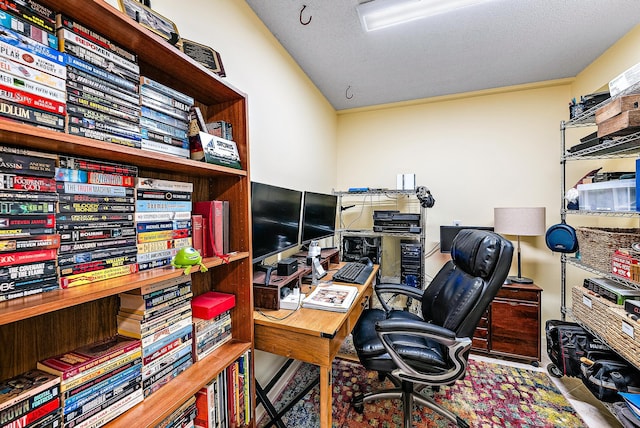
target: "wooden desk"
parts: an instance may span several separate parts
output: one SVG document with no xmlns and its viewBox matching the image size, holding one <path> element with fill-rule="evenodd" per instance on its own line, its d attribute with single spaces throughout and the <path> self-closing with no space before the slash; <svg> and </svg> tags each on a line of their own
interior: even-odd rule
<svg viewBox="0 0 640 428">
<path fill-rule="evenodd" d="M 364 285 L 350 284 L 359 287 L 359 293 L 350 309 L 344 313 L 302 308 L 283 320 L 274 320 L 254 311 L 254 332 L 255 348 L 264 351 L 320 366 L 320 427 L 325 428 L 330 428 L 332 424 L 332 398 L 331 389 L 332 379 L 331 375 L 332 363 L 343 341 L 351 332 L 363 310 L 369 303 L 373 290 L 373 281 L 378 269 L 377 264 Z M 279 310 L 275 311 L 262 311 L 271 317 L 282 318 L 290 314 L 291 310 Z M 329 279 L 338 266 L 333 264 L 325 280 Z"/>
</svg>

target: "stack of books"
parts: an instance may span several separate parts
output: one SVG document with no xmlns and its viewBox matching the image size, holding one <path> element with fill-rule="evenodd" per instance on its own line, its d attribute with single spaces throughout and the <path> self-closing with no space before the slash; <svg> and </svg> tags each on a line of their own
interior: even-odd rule
<svg viewBox="0 0 640 428">
<path fill-rule="evenodd" d="M 193 325 L 191 305 L 191 277 L 183 275 L 120 294 L 120 309 L 117 316 L 118 334 L 141 340 L 143 361 L 142 380 L 145 398 L 156 391 L 193 364 L 192 349 L 192 335 Z"/>
<path fill-rule="evenodd" d="M 179 249 L 192 246 L 192 234 L 191 219 L 193 183 L 138 177 L 136 187 L 136 221 L 139 270 L 144 270 L 168 266 Z"/>
<path fill-rule="evenodd" d="M 24 427 L 28 426 L 33 428 L 54 427 L 60 426 L 61 419 L 60 396 L 60 377 L 40 370 L 31 370 L 17 376 L 0 382 L 0 420 L 3 427 Z"/>
<path fill-rule="evenodd" d="M 67 132 L 70 134 L 140 149 L 141 139 L 139 122 L 140 108 L 138 94 L 139 88 L 140 70 L 136 55 L 124 49 L 81 23 L 75 21 L 64 15 L 58 14 L 56 20 L 60 51 L 64 52 L 67 66 L 66 87 L 68 118 Z"/>
<path fill-rule="evenodd" d="M 60 269 L 60 286 L 66 288 L 113 278 L 137 272 L 138 268 L 136 256 L 136 230 L 133 224 L 135 206 L 133 198 L 135 181 L 139 169 L 135 166 L 60 155 L 60 167 L 56 168 L 56 184 L 60 201 L 56 218 L 57 229 L 61 237 L 61 243 L 58 254 L 58 262 Z"/>
<path fill-rule="evenodd" d="M 119 336 L 114 336 L 57 356 L 45 359 L 37 363 L 38 369 L 59 377 L 63 419 L 63 425 L 100 426 L 115 418 L 143 400 L 141 385 L 141 345 L 140 340 Z"/>
<path fill-rule="evenodd" d="M 203 257 L 223 257 L 229 253 L 230 249 L 229 211 L 230 209 L 229 202 L 221 200 L 212 200 L 210 201 L 202 201 L 194 203 L 193 213 L 202 216 Z"/>
<path fill-rule="evenodd" d="M 0 116 L 7 119 L 57 131 L 63 131 L 65 126 L 66 101 L 65 94 L 65 81 L 66 73 L 64 56 L 58 49 L 58 39 L 55 35 L 55 11 L 33 0 L 28 2 L 4 2 L 0 16 L 0 25 L 2 29 L 0 38 Z"/>
<path fill-rule="evenodd" d="M 192 300 L 193 324 L 193 353 L 195 361 L 199 361 L 211 353 L 223 344 L 231 340 L 232 336 L 231 331 L 231 310 L 235 305 L 235 296 L 232 294 L 211 291 L 202 294 L 196 297 Z"/>
<path fill-rule="evenodd" d="M 0 156 L 2 160 L 0 167 L 0 251 L 0 279 L 3 285 L 0 291 L 0 301 L 17 298 L 52 290 L 58 289 L 58 275 L 55 262 L 57 251 L 60 245 L 60 235 L 56 233 L 56 222 L 55 215 L 58 198 L 54 176 L 58 156 L 27 150 L 0 146 Z"/>
<path fill-rule="evenodd" d="M 194 103 L 194 99 L 189 96 L 151 79 L 145 76 L 140 77 L 140 91 L 141 115 L 140 119 L 142 134 L 142 149 L 157 152 L 173 155 L 184 158 L 190 158 L 188 137 L 189 123 L 189 112 Z"/>
</svg>

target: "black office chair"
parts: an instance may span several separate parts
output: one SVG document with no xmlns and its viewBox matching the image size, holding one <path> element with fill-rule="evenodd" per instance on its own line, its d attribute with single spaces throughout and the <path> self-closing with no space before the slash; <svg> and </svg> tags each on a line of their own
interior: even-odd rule
<svg viewBox="0 0 640 428">
<path fill-rule="evenodd" d="M 435 387 L 452 384 L 465 376 L 468 356 L 472 343 L 471 339 L 479 321 L 507 277 L 512 262 L 513 248 L 511 242 L 490 231 L 465 229 L 459 232 L 454 241 L 451 252 L 452 259 L 445 264 L 424 291 L 414 287 L 400 284 L 377 284 L 374 289 L 384 309 L 366 309 L 352 331 L 354 345 L 361 363 L 366 369 L 378 371 L 380 379 L 389 378 L 396 388 L 355 395 L 352 403 L 356 411 L 363 412 L 364 403 L 378 399 L 402 399 L 405 428 L 411 428 L 412 405 L 414 401 L 433 410 L 461 427 L 469 427 L 466 422 L 450 411 L 441 407 L 432 399 L 419 393 L 426 387 Z M 409 311 L 392 309 L 385 299 L 394 295 L 402 295 L 418 300 L 421 304 L 422 317 Z"/>
</svg>

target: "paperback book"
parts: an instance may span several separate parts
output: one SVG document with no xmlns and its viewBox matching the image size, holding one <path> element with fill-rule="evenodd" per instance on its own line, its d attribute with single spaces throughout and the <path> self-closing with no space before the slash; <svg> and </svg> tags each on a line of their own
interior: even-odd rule
<svg viewBox="0 0 640 428">
<path fill-rule="evenodd" d="M 357 287 L 345 285 L 332 284 L 324 286 L 319 284 L 304 300 L 302 304 L 304 308 L 317 309 L 338 312 L 346 312 L 350 307 L 358 293 Z"/>
</svg>

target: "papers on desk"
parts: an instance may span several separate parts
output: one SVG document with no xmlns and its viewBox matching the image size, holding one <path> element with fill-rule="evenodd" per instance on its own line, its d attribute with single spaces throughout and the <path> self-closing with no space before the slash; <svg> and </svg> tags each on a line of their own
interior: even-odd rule
<svg viewBox="0 0 640 428">
<path fill-rule="evenodd" d="M 337 312 L 346 312 L 350 307 L 358 293 L 358 288 L 354 286 L 333 284 L 325 286 L 319 285 L 310 295 L 303 300 L 302 306 L 305 308 L 325 310 Z"/>
</svg>

